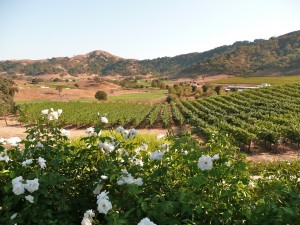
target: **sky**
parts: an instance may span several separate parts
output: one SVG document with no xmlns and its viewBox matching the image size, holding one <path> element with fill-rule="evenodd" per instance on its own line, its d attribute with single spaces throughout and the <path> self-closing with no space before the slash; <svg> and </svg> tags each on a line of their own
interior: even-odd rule
<svg viewBox="0 0 300 225">
<path fill-rule="evenodd" d="M 139 59 L 150 59 L 167 56 L 172 56 L 194 52 L 203 52 L 224 45 L 229 45 L 237 41 L 260 39 L 267 39 L 300 29 L 300 0 L 295 0 L 0 0 L 0 60 L 25 59 L 43 59 L 64 56 L 71 57 L 75 55 L 84 54 L 96 50 L 102 50 L 124 58 Z"/>
</svg>

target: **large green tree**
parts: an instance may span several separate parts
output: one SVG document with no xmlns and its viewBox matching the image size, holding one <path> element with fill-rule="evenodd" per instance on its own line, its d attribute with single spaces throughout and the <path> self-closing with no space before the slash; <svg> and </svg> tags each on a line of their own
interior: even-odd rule
<svg viewBox="0 0 300 225">
<path fill-rule="evenodd" d="M 16 110 L 16 106 L 13 100 L 13 98 L 15 94 L 18 90 L 15 86 L 15 84 L 13 80 L 7 76 L 1 75 L 0 78 L 0 116 L 6 115 L 12 113 Z"/>
</svg>

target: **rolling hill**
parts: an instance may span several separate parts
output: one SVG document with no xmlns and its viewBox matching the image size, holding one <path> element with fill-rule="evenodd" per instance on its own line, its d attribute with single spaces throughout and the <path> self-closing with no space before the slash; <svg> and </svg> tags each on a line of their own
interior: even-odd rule
<svg viewBox="0 0 300 225">
<path fill-rule="evenodd" d="M 225 74 L 246 76 L 250 76 L 270 74 L 300 74 L 300 31 L 296 31 L 277 37 L 271 37 L 269 40 L 257 39 L 252 42 L 246 41 L 238 41 L 231 45 L 224 45 L 205 52 L 184 54 L 173 57 L 165 57 L 148 60 L 125 59 L 111 54 L 107 52 L 98 50 L 82 55 L 71 57 L 62 57 L 40 60 L 28 60 L 0 61 L 0 73 L 6 73 L 10 75 L 20 74 L 33 76 L 37 75 L 54 74 L 70 75 L 75 76 L 79 74 L 96 74 L 101 76 L 118 74 L 124 76 L 153 74 L 158 76 L 163 75 L 174 75 L 179 77 L 186 76 Z"/>
</svg>

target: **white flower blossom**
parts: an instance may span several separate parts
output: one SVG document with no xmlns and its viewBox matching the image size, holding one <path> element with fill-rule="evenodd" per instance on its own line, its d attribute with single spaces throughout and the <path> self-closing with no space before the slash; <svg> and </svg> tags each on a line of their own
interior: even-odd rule
<svg viewBox="0 0 300 225">
<path fill-rule="evenodd" d="M 135 157 L 131 157 L 133 158 L 131 160 L 133 164 L 138 165 L 142 167 L 144 166 L 144 163 L 142 159 L 139 159 Z"/>
<path fill-rule="evenodd" d="M 20 195 L 24 193 L 25 192 L 25 188 L 23 183 L 19 182 L 15 183 L 13 183 L 13 193 L 16 195 Z"/>
<path fill-rule="evenodd" d="M 123 132 L 125 129 L 121 126 L 120 126 L 116 128 L 116 132 L 123 134 Z"/>
<path fill-rule="evenodd" d="M 46 160 L 44 158 L 40 157 L 38 158 L 38 162 L 41 168 L 44 169 L 46 168 Z"/>
<path fill-rule="evenodd" d="M 117 184 L 120 186 L 124 184 L 125 184 L 124 180 L 121 179 L 117 181 Z"/>
<path fill-rule="evenodd" d="M 94 136 L 95 131 L 93 127 L 90 127 L 86 129 L 85 132 L 86 133 L 88 137 L 90 137 Z"/>
<path fill-rule="evenodd" d="M 108 192 L 104 191 L 100 193 L 97 197 L 97 202 L 98 206 L 97 208 L 99 212 L 100 213 L 107 214 L 107 213 L 111 208 L 112 210 L 112 205 L 110 201 L 109 202 Z"/>
<path fill-rule="evenodd" d="M 162 160 L 164 153 L 160 151 L 156 151 L 152 153 L 150 157 L 151 160 Z"/>
<path fill-rule="evenodd" d="M 95 217 L 95 212 L 94 214 L 93 210 L 88 210 L 84 213 L 84 217 L 89 218 Z"/>
<path fill-rule="evenodd" d="M 133 128 L 132 127 L 129 131 L 130 136 L 135 137 L 138 133 L 139 132 L 135 129 Z"/>
<path fill-rule="evenodd" d="M 47 115 L 49 112 L 49 110 L 47 109 L 45 109 L 41 111 L 42 114 Z"/>
<path fill-rule="evenodd" d="M 10 218 L 12 220 L 13 220 L 17 217 L 18 213 L 14 213 Z"/>
<path fill-rule="evenodd" d="M 229 167 L 231 166 L 231 162 L 225 162 L 224 164 Z"/>
<path fill-rule="evenodd" d="M 213 167 L 213 161 L 211 157 L 206 155 L 204 155 L 200 157 L 198 161 L 198 168 L 200 168 L 202 170 L 211 170 Z"/>
<path fill-rule="evenodd" d="M 0 138 L 0 144 L 6 144 L 7 140 L 3 138 Z"/>
<path fill-rule="evenodd" d="M 101 175 L 101 179 L 106 180 L 108 179 L 108 176 L 104 175 Z"/>
<path fill-rule="evenodd" d="M 62 114 L 63 110 L 62 109 L 58 109 L 57 112 L 59 116 Z"/>
<path fill-rule="evenodd" d="M 111 143 L 109 143 L 105 141 L 104 143 L 100 142 L 98 143 L 98 147 L 104 149 L 105 151 L 112 152 L 115 148 L 113 144 Z"/>
<path fill-rule="evenodd" d="M 19 176 L 15 178 L 12 180 L 12 183 L 13 185 L 22 181 L 23 181 L 23 177 L 21 176 Z"/>
<path fill-rule="evenodd" d="M 7 138 L 7 143 L 11 145 L 12 146 L 18 146 L 19 142 L 21 142 L 21 139 L 18 137 L 12 137 L 8 139 Z"/>
<path fill-rule="evenodd" d="M 256 180 L 262 179 L 263 177 L 259 175 L 252 175 L 254 176 L 250 176 L 251 179 Z"/>
<path fill-rule="evenodd" d="M 20 176 L 18 177 L 17 177 L 12 180 L 13 190 L 14 194 L 17 195 L 23 194 L 25 192 L 25 188 L 23 182 L 22 184 L 23 178 L 24 177 Z"/>
<path fill-rule="evenodd" d="M 147 218 L 142 219 L 137 225 L 157 225 L 150 220 L 150 219 L 146 217 Z"/>
<path fill-rule="evenodd" d="M 219 158 L 219 154 L 215 154 L 212 158 L 213 161 L 216 160 L 220 159 Z"/>
<path fill-rule="evenodd" d="M 3 152 L 5 153 L 0 153 L 0 161 L 5 161 L 7 164 L 10 160 L 10 159 L 8 155 L 7 156 L 7 152 Z"/>
<path fill-rule="evenodd" d="M 44 148 L 44 145 L 39 141 L 38 141 L 35 147 L 38 148 Z"/>
<path fill-rule="evenodd" d="M 92 223 L 90 219 L 89 218 L 85 218 L 85 216 L 82 220 L 81 225 L 92 225 Z"/>
<path fill-rule="evenodd" d="M 162 138 L 166 135 L 163 134 L 158 134 L 157 136 L 157 140 L 163 139 Z"/>
<path fill-rule="evenodd" d="M 59 116 L 58 112 L 56 111 L 51 111 L 48 115 L 48 119 L 51 120 L 57 120 Z"/>
<path fill-rule="evenodd" d="M 108 121 L 107 117 L 103 116 L 105 117 L 101 117 L 101 122 L 107 124 L 108 122 Z"/>
<path fill-rule="evenodd" d="M 165 143 L 157 147 L 163 149 L 168 151 L 169 147 L 169 145 Z"/>
<path fill-rule="evenodd" d="M 93 217 L 95 217 L 95 213 L 91 210 L 87 210 L 84 214 L 83 221 L 82 219 L 81 225 L 92 225 Z"/>
<path fill-rule="evenodd" d="M 34 203 L 34 197 L 32 195 L 29 195 L 25 196 L 25 199 L 29 201 L 30 203 Z"/>
<path fill-rule="evenodd" d="M 32 159 L 28 159 L 24 161 L 20 164 L 24 167 L 26 167 L 31 164 L 32 164 L 33 160 Z"/>
<path fill-rule="evenodd" d="M 98 208 L 99 213 L 107 214 L 110 209 L 112 209 L 112 205 L 110 201 L 105 199 L 101 199 L 97 201 L 98 205 L 97 210 Z"/>
<path fill-rule="evenodd" d="M 25 189 L 31 193 L 32 193 L 37 190 L 39 189 L 39 181 L 36 177 L 34 180 L 26 180 L 26 183 L 24 185 Z"/>
<path fill-rule="evenodd" d="M 134 151 L 136 154 L 140 151 L 143 150 L 147 150 L 148 149 L 148 145 L 145 143 L 144 143 L 139 147 L 134 150 Z"/>
<path fill-rule="evenodd" d="M 137 186 L 142 186 L 143 185 L 143 181 L 142 178 L 138 178 L 136 179 L 135 180 L 135 184 L 139 185 Z"/>
<path fill-rule="evenodd" d="M 138 178 L 136 179 L 129 173 L 128 172 L 126 169 L 123 169 L 121 173 L 122 173 L 122 176 L 121 177 L 117 182 L 118 185 L 129 184 L 135 184 L 139 186 L 143 185 L 143 182 L 142 178 Z"/>
<path fill-rule="evenodd" d="M 66 136 L 70 136 L 70 131 L 62 128 L 60 131 L 62 135 Z"/>
</svg>

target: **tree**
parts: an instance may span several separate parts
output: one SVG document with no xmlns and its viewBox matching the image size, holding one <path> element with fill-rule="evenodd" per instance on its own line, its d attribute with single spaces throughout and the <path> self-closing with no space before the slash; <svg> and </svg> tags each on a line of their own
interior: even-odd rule
<svg viewBox="0 0 300 225">
<path fill-rule="evenodd" d="M 0 116 L 3 115 L 5 115 L 10 113 L 14 113 L 17 109 L 17 108 L 13 100 L 13 97 L 18 90 L 14 85 L 16 84 L 14 82 L 10 77 L 6 76 L 0 76 Z"/>
<path fill-rule="evenodd" d="M 218 96 L 219 95 L 221 94 L 222 86 L 221 85 L 217 85 L 217 87 L 216 85 L 214 89 Z"/>
<path fill-rule="evenodd" d="M 54 90 L 57 90 L 59 94 L 60 97 L 61 95 L 61 93 L 63 89 L 63 86 L 59 85 L 55 87 L 57 88 Z"/>
<path fill-rule="evenodd" d="M 96 91 L 95 98 L 98 100 L 107 100 L 107 93 L 103 91 L 98 91 L 97 93 Z"/>
</svg>

